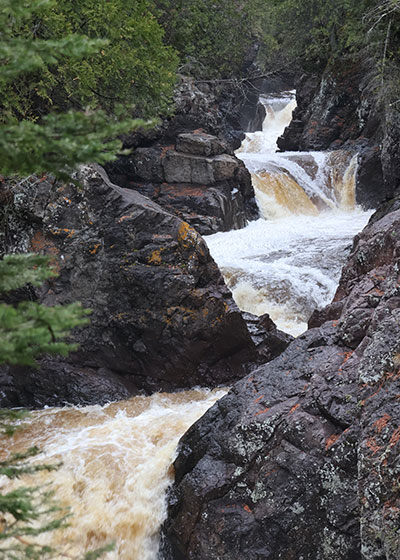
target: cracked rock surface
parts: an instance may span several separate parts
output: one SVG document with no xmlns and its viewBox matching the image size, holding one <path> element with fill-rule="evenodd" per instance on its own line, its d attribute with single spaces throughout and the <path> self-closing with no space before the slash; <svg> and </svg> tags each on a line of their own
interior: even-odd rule
<svg viewBox="0 0 400 560">
<path fill-rule="evenodd" d="M 400 202 L 395 200 L 380 209 L 355 241 L 333 303 L 312 317 L 310 330 L 291 343 L 284 353 L 234 385 L 231 391 L 213 407 L 182 438 L 175 466 L 176 480 L 169 497 L 169 515 L 164 527 L 163 558 L 178 560 L 240 560 L 244 558 L 276 560 L 394 560 L 400 558 L 400 484 L 399 440 L 400 433 Z"/>
</svg>

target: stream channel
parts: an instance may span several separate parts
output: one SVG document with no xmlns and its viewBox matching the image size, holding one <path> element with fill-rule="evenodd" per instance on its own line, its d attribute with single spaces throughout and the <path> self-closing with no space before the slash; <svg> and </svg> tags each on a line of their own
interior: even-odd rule
<svg viewBox="0 0 400 560">
<path fill-rule="evenodd" d="M 35 461 L 62 464 L 57 471 L 40 473 L 11 482 L 0 476 L 0 489 L 4 492 L 18 486 L 51 484 L 59 502 L 73 512 L 68 528 L 39 537 L 42 543 L 49 543 L 63 552 L 63 556 L 78 558 L 86 551 L 114 542 L 114 550 L 102 556 L 107 560 L 157 560 L 159 528 L 166 514 L 165 493 L 173 478 L 172 465 L 179 437 L 227 391 L 199 389 L 175 394 L 157 394 L 150 397 L 135 397 L 129 400 L 104 406 L 50 408 L 34 412 L 12 439 L 3 442 L 2 456 L 36 445 L 44 452 Z M 293 92 L 262 99 L 266 112 L 263 131 L 248 134 L 237 154 L 251 171 L 261 218 L 241 230 L 215 234 L 206 238 L 212 255 L 219 265 L 239 307 L 257 315 L 268 312 L 281 330 L 297 335 L 306 329 L 306 323 L 313 309 L 325 305 L 333 296 L 354 235 L 364 227 L 371 214 L 355 207 L 355 178 L 358 156 L 345 151 L 304 153 L 276 153 L 276 140 L 290 121 L 295 102 Z"/>
</svg>

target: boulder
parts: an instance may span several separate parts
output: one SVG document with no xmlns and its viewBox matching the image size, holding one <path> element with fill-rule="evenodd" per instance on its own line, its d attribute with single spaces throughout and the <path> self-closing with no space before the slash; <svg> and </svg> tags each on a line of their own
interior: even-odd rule
<svg viewBox="0 0 400 560">
<path fill-rule="evenodd" d="M 400 553 L 400 538 L 397 530 L 400 520 L 399 462 L 400 428 L 400 280 L 400 202 L 399 198 L 381 208 L 355 241 L 333 303 L 312 317 L 313 327 L 290 344 L 281 355 L 240 381 L 185 434 L 181 441 L 175 466 L 176 478 L 169 497 L 169 515 L 164 528 L 164 558 L 176 560 L 238 560 L 244 557 L 267 560 L 332 560 L 396 560 Z"/>
<path fill-rule="evenodd" d="M 227 151 L 227 147 L 225 143 L 220 140 L 215 136 L 203 133 L 182 133 L 177 136 L 176 145 L 177 151 L 206 157 L 218 155 L 222 154 Z"/>
<path fill-rule="evenodd" d="M 65 403 L 83 404 L 103 402 L 145 391 L 174 390 L 198 385 L 213 386 L 229 383 L 245 374 L 256 358 L 256 351 L 245 324 L 202 237 L 188 224 L 137 192 L 113 185 L 100 167 L 94 165 L 81 168 L 77 177 L 80 186 L 62 184 L 48 180 L 33 186 L 37 196 L 32 196 L 28 181 L 15 191 L 16 208 L 10 214 L 7 252 L 32 250 L 53 256 L 60 275 L 35 291 L 34 296 L 41 303 L 52 305 L 78 301 L 92 310 L 90 325 L 75 331 L 73 339 L 80 344 L 79 350 L 66 358 L 43 358 L 38 370 L 10 369 L 2 372 L 1 405 L 28 406 L 58 405 Z"/>
<path fill-rule="evenodd" d="M 269 362 L 276 357 L 281 354 L 294 339 L 294 337 L 282 331 L 280 331 L 267 313 L 261 316 L 256 316 L 247 312 L 243 312 L 242 315 L 246 322 L 250 334 L 260 356 L 261 363 Z"/>
</svg>

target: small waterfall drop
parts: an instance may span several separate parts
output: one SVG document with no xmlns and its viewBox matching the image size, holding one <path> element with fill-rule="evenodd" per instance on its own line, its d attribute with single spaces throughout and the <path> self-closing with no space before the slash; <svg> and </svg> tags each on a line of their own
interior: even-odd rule
<svg viewBox="0 0 400 560">
<path fill-rule="evenodd" d="M 344 149 L 328 152 L 276 152 L 276 141 L 290 121 L 295 104 L 294 91 L 272 98 L 260 98 L 267 110 L 262 132 L 248 133 L 236 155 L 243 160 L 251 175 L 257 201 L 262 217 L 241 230 L 215 234 L 206 238 L 212 255 L 220 267 L 238 305 L 243 310 L 258 315 L 268 312 L 279 328 L 296 336 L 305 330 L 307 321 L 313 310 L 327 304 L 333 297 L 350 244 L 355 234 L 363 228 L 371 214 L 355 207 L 355 187 L 358 155 Z"/>
<path fill-rule="evenodd" d="M 52 545 L 60 552 L 59 558 L 82 558 L 86 552 L 114 542 L 116 548 L 100 557 L 105 560 L 156 560 L 159 546 L 159 529 L 166 516 L 165 491 L 173 479 L 172 463 L 175 457 L 178 440 L 188 428 L 228 391 L 222 390 L 193 390 L 175 394 L 156 394 L 150 397 L 136 397 L 126 401 L 99 406 L 45 409 L 34 413 L 11 438 L 4 437 L 0 446 L 0 460 L 35 445 L 43 451 L 34 461 L 40 463 L 63 464 L 54 472 L 41 471 L 32 476 L 25 475 L 12 482 L 4 476 L 0 476 L 0 488 L 3 493 L 21 486 L 37 486 L 50 484 L 59 505 L 72 510 L 67 529 L 49 532 L 38 537 L 26 537 L 26 541 Z"/>
</svg>

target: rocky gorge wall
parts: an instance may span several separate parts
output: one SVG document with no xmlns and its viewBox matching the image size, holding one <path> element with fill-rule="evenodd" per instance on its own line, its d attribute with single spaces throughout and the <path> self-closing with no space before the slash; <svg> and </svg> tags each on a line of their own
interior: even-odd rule
<svg viewBox="0 0 400 560">
<path fill-rule="evenodd" d="M 395 107 L 385 106 L 377 97 L 377 93 L 371 85 L 371 73 L 364 63 L 347 61 L 326 70 L 322 75 L 302 75 L 297 84 L 297 107 L 294 112 L 292 121 L 278 142 L 278 147 L 283 151 L 343 149 L 359 153 L 359 163 L 356 185 L 356 201 L 365 208 L 376 208 L 378 204 L 392 197 L 400 185 L 398 152 L 399 140 L 398 112 Z"/>
<path fill-rule="evenodd" d="M 254 371 L 240 382 L 185 434 L 180 443 L 175 482 L 169 498 L 170 510 L 164 533 L 164 559 L 238 560 L 243 558 L 325 560 L 396 560 L 400 553 L 400 540 L 397 529 L 400 521 L 399 463 L 398 458 L 400 435 L 400 332 L 399 328 L 400 300 L 400 198 L 379 210 L 355 241 L 332 304 L 312 318 L 309 331 L 294 340 L 278 358 Z"/>
<path fill-rule="evenodd" d="M 76 301 L 93 310 L 89 327 L 80 330 L 74 338 L 80 345 L 80 351 L 66 359 L 43 359 L 38 374 L 12 369 L 10 385 L 4 404 L 42 405 L 46 404 L 102 402 L 125 397 L 142 389 L 147 391 L 223 383 L 233 376 L 240 376 L 254 356 L 254 347 L 243 321 L 203 240 L 193 228 L 135 191 L 123 189 L 111 184 L 101 167 L 92 166 L 81 169 L 78 179 L 83 188 L 44 181 L 36 186 L 33 200 L 27 195 L 19 202 L 24 208 L 22 223 L 10 243 L 14 250 L 32 250 L 51 255 L 59 272 L 58 278 L 48 283 L 35 296 L 43 303 L 50 305 Z M 18 189 L 14 189 L 14 197 L 18 198 Z"/>
<path fill-rule="evenodd" d="M 78 186 L 59 183 L 50 179 L 25 181 L 12 187 L 2 184 L 3 199 L 8 200 L 7 225 L 2 241 L 8 252 L 38 252 L 50 256 L 60 276 L 45 283 L 41 289 L 29 289 L 11 297 L 12 302 L 29 298 L 51 306 L 78 301 L 92 310 L 89 326 L 74 331 L 73 338 L 80 346 L 78 351 L 65 358 L 42 358 L 38 369 L 2 367 L 0 374 L 0 402 L 2 406 L 33 406 L 105 403 L 141 392 L 168 391 L 200 385 L 210 387 L 228 383 L 241 377 L 258 362 L 272 359 L 292 338 L 279 332 L 272 323 L 249 317 L 250 332 L 202 238 L 193 227 L 137 192 L 113 185 L 100 167 L 93 165 L 81 168 L 77 176 Z"/>
<path fill-rule="evenodd" d="M 132 135 L 124 139 L 124 148 L 133 149 L 131 156 L 122 156 L 114 163 L 107 166 L 107 171 L 112 181 L 122 187 L 134 189 L 155 201 L 168 211 L 185 220 L 202 235 L 242 228 L 250 220 L 256 219 L 259 215 L 250 176 L 243 163 L 234 156 L 234 150 L 239 147 L 247 128 L 261 129 L 263 120 L 262 106 L 258 105 L 258 91 L 248 99 L 245 89 L 231 84 L 222 85 L 183 78 L 176 90 L 175 100 L 176 104 L 174 115 L 149 132 Z"/>
<path fill-rule="evenodd" d="M 381 113 L 369 93 L 363 68 L 344 68 L 318 76 L 304 76 L 298 85 L 297 96 L 298 105 L 293 120 L 278 143 L 281 150 L 334 150 L 340 148 L 360 153 L 357 181 L 357 201 L 368 209 L 383 202 L 363 232 L 356 237 L 333 302 L 324 309 L 315 312 L 309 321 L 309 330 L 292 342 L 282 354 L 235 384 L 230 393 L 215 405 L 182 438 L 175 466 L 175 483 L 169 495 L 169 515 L 164 527 L 162 557 L 166 560 L 240 560 L 244 558 L 323 560 L 396 560 L 400 555 L 399 520 L 400 504 L 398 452 L 400 423 L 400 334 L 399 329 L 400 297 L 400 198 L 390 199 L 399 189 L 399 131 L 398 112 L 393 108 Z"/>
</svg>

